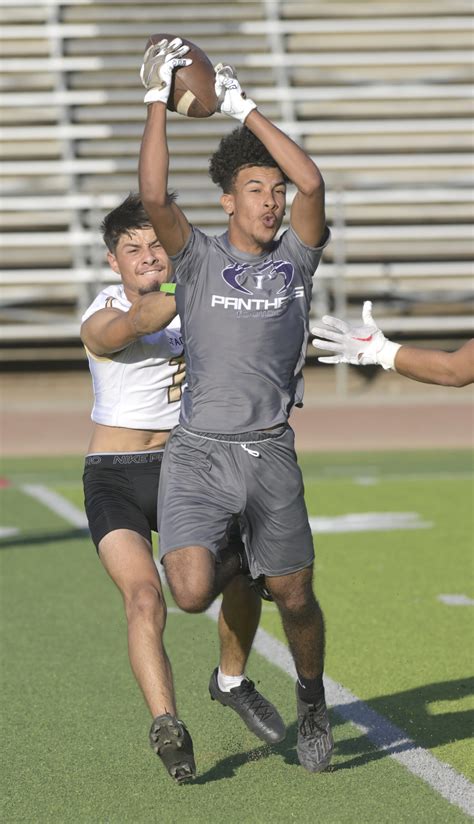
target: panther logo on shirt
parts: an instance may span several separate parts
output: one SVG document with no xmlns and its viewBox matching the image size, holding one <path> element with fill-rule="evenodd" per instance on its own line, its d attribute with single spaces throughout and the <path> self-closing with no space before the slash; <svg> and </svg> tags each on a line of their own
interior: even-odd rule
<svg viewBox="0 0 474 824">
<path fill-rule="evenodd" d="M 288 290 L 293 280 L 294 274 L 294 267 L 289 261 L 281 260 L 270 260 L 259 265 L 235 263 L 224 268 L 221 274 L 225 282 L 234 289 L 242 294 L 260 297 L 264 295 L 280 295 Z M 275 291 L 277 285 L 281 286 Z"/>
</svg>

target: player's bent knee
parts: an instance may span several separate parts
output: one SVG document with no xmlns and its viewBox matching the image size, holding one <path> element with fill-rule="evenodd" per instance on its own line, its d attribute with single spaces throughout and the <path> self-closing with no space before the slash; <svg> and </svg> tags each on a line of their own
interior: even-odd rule
<svg viewBox="0 0 474 824">
<path fill-rule="evenodd" d="M 208 589 L 203 590 L 195 587 L 189 588 L 185 586 L 171 587 L 173 596 L 179 608 L 186 612 L 193 613 L 200 613 L 205 611 L 210 605 L 212 601 L 211 595 Z"/>
<path fill-rule="evenodd" d="M 160 590 L 150 583 L 146 583 L 140 586 L 135 587 L 133 591 L 125 595 L 125 607 L 128 621 L 139 620 L 150 620 L 154 622 L 158 621 L 164 625 L 165 624 L 167 611 L 165 602 L 162 594 Z"/>
<path fill-rule="evenodd" d="M 165 555 L 163 561 L 169 587 L 178 606 L 186 612 L 203 612 L 208 608 L 213 598 L 213 594 L 215 571 L 215 563 L 210 551 L 202 547 L 192 547 L 172 551 Z"/>
</svg>

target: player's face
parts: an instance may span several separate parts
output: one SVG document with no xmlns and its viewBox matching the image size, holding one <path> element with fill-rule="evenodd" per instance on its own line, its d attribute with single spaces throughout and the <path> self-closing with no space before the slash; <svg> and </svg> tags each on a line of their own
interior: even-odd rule
<svg viewBox="0 0 474 824">
<path fill-rule="evenodd" d="M 229 216 L 229 237 L 233 244 L 244 251 L 258 253 L 269 246 L 281 225 L 285 211 L 286 195 L 286 186 L 281 172 L 278 168 L 268 167 L 250 166 L 241 169 L 238 173 L 231 193 L 222 195 L 221 202 L 224 209 Z"/>
<path fill-rule="evenodd" d="M 131 300 L 140 295 L 159 290 L 161 284 L 170 279 L 172 267 L 168 256 L 156 237 L 154 230 L 150 227 L 134 230 L 120 237 L 114 254 L 108 253 L 108 261 L 112 269 L 121 276 L 127 297 Z"/>
</svg>

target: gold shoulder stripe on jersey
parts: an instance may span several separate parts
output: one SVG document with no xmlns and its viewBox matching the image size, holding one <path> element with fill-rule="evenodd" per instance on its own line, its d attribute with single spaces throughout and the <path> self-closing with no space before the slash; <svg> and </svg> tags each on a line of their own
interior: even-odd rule
<svg viewBox="0 0 474 824">
<path fill-rule="evenodd" d="M 93 353 L 84 345 L 84 348 L 87 356 L 91 358 L 93 360 L 99 362 L 111 362 L 112 360 L 111 358 L 104 356 L 98 356 Z"/>
</svg>

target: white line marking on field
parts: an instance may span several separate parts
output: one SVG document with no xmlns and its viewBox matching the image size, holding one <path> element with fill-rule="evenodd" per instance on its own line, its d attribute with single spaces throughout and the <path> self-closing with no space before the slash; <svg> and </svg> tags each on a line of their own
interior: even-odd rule
<svg viewBox="0 0 474 824">
<path fill-rule="evenodd" d="M 433 481 L 472 480 L 474 475 L 472 470 L 458 471 L 438 471 L 440 472 L 421 471 L 410 473 L 387 473 L 379 472 L 377 467 L 368 466 L 364 467 L 347 467 L 323 468 L 319 473 L 317 478 L 308 473 L 307 478 L 308 481 L 331 480 L 347 480 L 352 477 L 353 482 L 357 483 L 359 479 L 368 479 L 377 483 L 399 481 L 407 482 L 416 481 Z"/>
<path fill-rule="evenodd" d="M 78 528 L 87 529 L 88 525 L 85 513 L 78 508 L 62 496 L 50 489 L 42 485 L 31 485 L 27 484 L 20 487 L 22 491 L 39 501 L 58 515 L 71 523 Z"/>
<path fill-rule="evenodd" d="M 309 521 L 312 533 L 340 533 L 374 531 L 409 530 L 414 529 L 429 528 L 433 526 L 432 522 L 423 521 L 417 512 L 364 512 L 360 513 L 349 513 L 341 516 L 331 517 L 310 517 Z"/>
<path fill-rule="evenodd" d="M 453 472 L 448 471 L 444 472 L 422 472 L 410 474 L 390 474 L 379 476 L 379 480 L 396 481 L 445 481 L 472 480 L 474 477 L 472 470 L 465 471 Z"/>
<path fill-rule="evenodd" d="M 5 538 L 14 536 L 18 534 L 19 533 L 19 529 L 15 527 L 0 527 L 0 538 Z"/>
<path fill-rule="evenodd" d="M 451 767 L 420 747 L 403 731 L 373 710 L 355 695 L 327 676 L 324 680 L 327 699 L 334 712 L 353 725 L 368 737 L 370 741 L 428 784 L 444 798 L 470 815 L 474 815 L 474 785 L 466 778 L 458 773 Z M 253 647 L 264 658 L 287 673 L 292 679 L 296 680 L 296 674 L 292 657 L 286 646 L 262 629 L 258 629 Z M 205 613 L 214 620 L 217 620 L 220 604 L 216 600 Z"/>
<path fill-rule="evenodd" d="M 437 596 L 439 601 L 450 606 L 474 606 L 474 599 L 471 598 L 463 594 L 441 594 Z"/>
<path fill-rule="evenodd" d="M 377 748 L 384 751 L 414 774 L 418 776 L 443 797 L 469 815 L 474 815 L 474 785 L 448 765 L 439 761 L 432 754 L 420 747 L 403 731 L 377 713 L 343 686 L 325 675 L 325 686 L 328 703 L 335 712 L 366 735 Z M 77 527 L 87 527 L 87 521 L 84 513 L 60 495 L 41 485 L 24 485 L 22 490 L 41 502 Z M 267 660 L 287 673 L 293 680 L 297 679 L 291 654 L 286 646 L 262 629 L 258 629 L 253 646 L 255 650 Z M 216 622 L 219 613 L 220 601 L 215 601 L 205 614 Z M 185 614 L 174 606 L 167 610 L 172 614 Z M 416 513 L 381 513 L 391 515 L 395 514 L 416 515 Z"/>
</svg>

